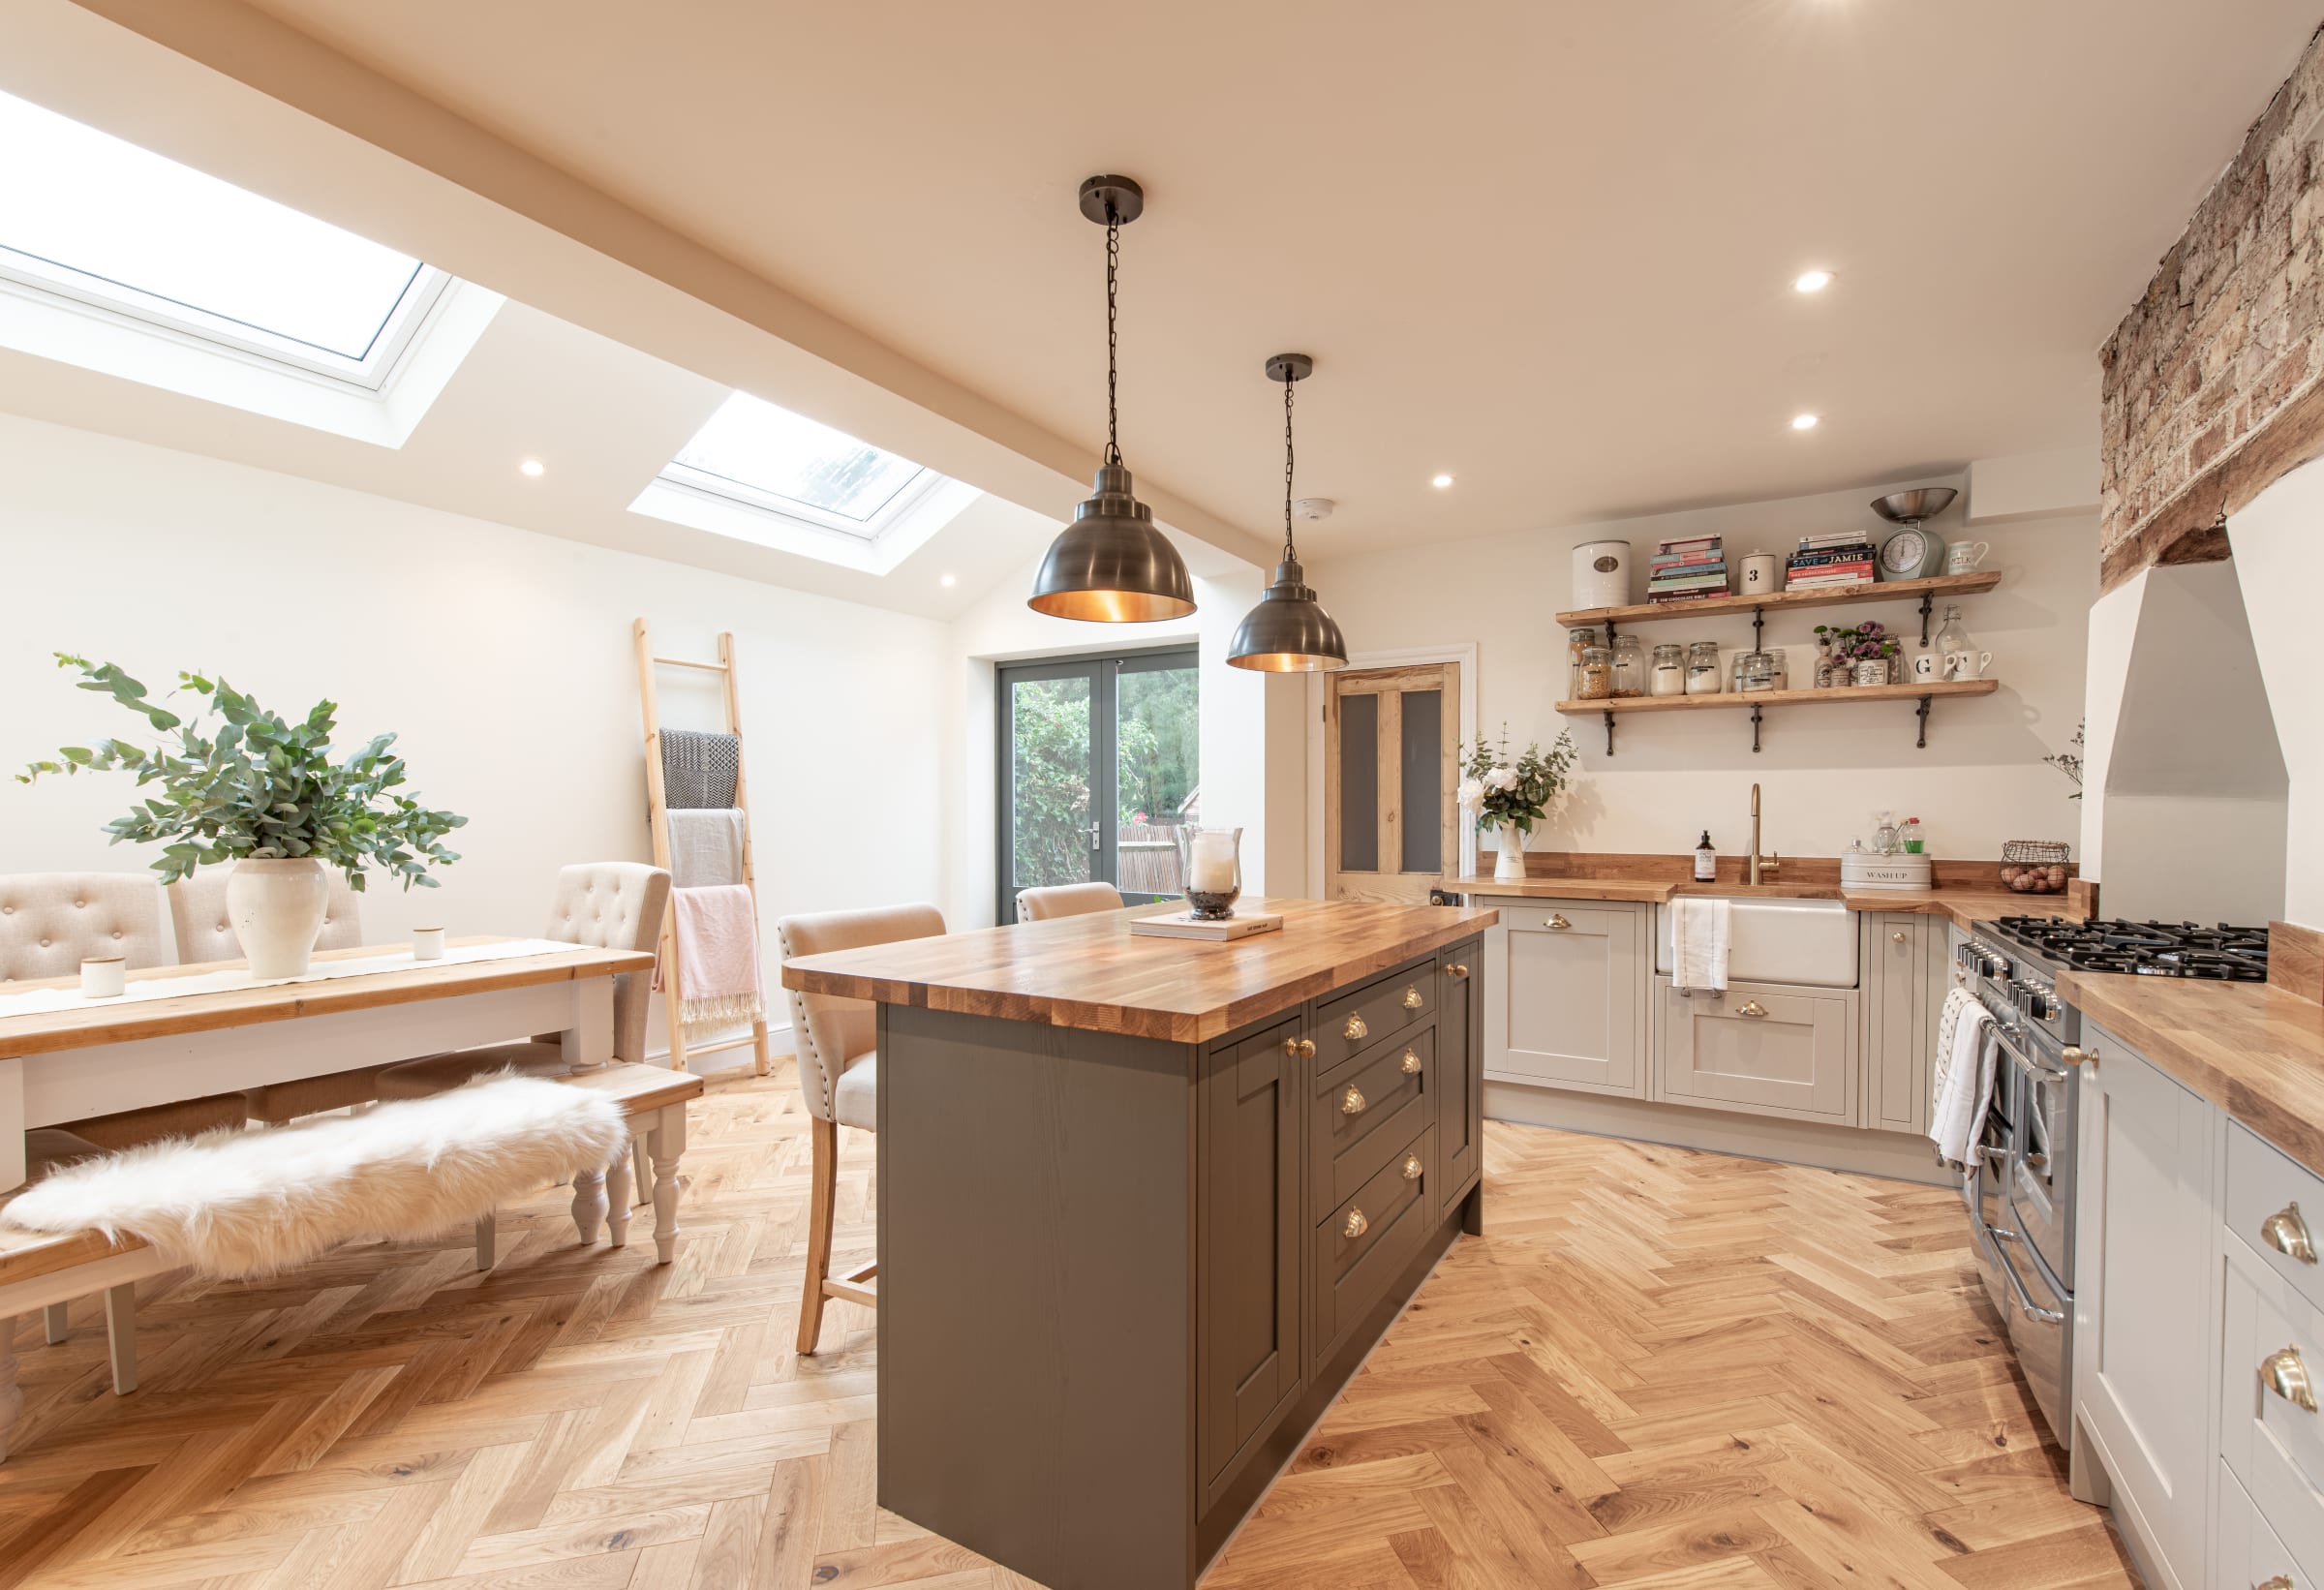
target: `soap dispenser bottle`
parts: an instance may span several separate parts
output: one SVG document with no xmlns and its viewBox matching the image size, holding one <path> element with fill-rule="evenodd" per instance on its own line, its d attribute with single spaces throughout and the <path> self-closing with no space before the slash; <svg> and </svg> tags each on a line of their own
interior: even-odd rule
<svg viewBox="0 0 2324 1590">
<path fill-rule="evenodd" d="M 1706 829 L 1702 834 L 1697 849 L 1695 853 L 1694 879 L 1699 882 L 1716 881 L 1716 856 Z"/>
</svg>

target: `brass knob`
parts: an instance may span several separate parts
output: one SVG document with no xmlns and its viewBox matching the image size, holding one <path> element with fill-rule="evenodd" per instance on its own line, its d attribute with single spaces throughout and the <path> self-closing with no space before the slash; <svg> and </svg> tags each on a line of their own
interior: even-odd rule
<svg viewBox="0 0 2324 1590">
<path fill-rule="evenodd" d="M 1408 1180 L 1417 1180 L 1423 1175 L 1423 1167 L 1416 1155 L 1408 1155 L 1402 1166 L 1402 1177 Z"/>
<path fill-rule="evenodd" d="M 1553 930 L 1563 931 L 1572 928 L 1572 923 L 1561 913 L 1553 913 L 1547 926 Z"/>
<path fill-rule="evenodd" d="M 1422 1063 L 1415 1049 L 1408 1048 L 1402 1058 L 1401 1069 L 1406 1075 L 1418 1075 L 1422 1068 Z"/>
<path fill-rule="evenodd" d="M 1311 1060 L 1317 1053 L 1315 1042 L 1303 1039 L 1299 1042 L 1299 1057 Z"/>
<path fill-rule="evenodd" d="M 1445 969 L 1447 974 L 1456 980 L 1465 980 L 1469 975 L 1469 966 L 1465 963 L 1451 963 Z"/>
<path fill-rule="evenodd" d="M 1367 1102 L 1358 1086 L 1350 1085 L 1341 1096 L 1340 1109 L 1342 1114 L 1353 1116 L 1363 1112 L 1367 1106 Z"/>
<path fill-rule="evenodd" d="M 2297 1349 L 2288 1346 L 2268 1356 L 2259 1366 L 2260 1381 L 2266 1389 L 2306 1411 L 2315 1412 L 2318 1406 L 2309 1375 Z"/>
<path fill-rule="evenodd" d="M 2318 1261 L 2317 1251 L 2296 1202 L 2263 1221 L 2261 1233 L 2264 1241 L 2280 1252 L 2305 1264 L 2315 1265 Z"/>
<path fill-rule="evenodd" d="M 1408 986 L 1401 999 L 1402 1007 L 1407 1010 L 1421 1009 L 1424 1002 L 1424 998 L 1416 986 Z"/>
<path fill-rule="evenodd" d="M 1286 1058 L 1300 1058 L 1300 1040 L 1288 1037 L 1282 1043 L 1282 1051 Z"/>
<path fill-rule="evenodd" d="M 1349 1213 L 1342 1228 L 1344 1237 L 1349 1239 L 1360 1238 L 1368 1230 L 1368 1221 L 1360 1208 L 1352 1208 Z"/>
<path fill-rule="evenodd" d="M 1348 1018 L 1343 1030 L 1343 1037 L 1351 1042 L 1360 1041 L 1368 1035 L 1368 1025 L 1360 1015 L 1353 1014 Z"/>
<path fill-rule="evenodd" d="M 2062 1052 L 2062 1058 L 2070 1066 L 2088 1064 L 2095 1067 L 2097 1062 L 2097 1056 L 2095 1052 L 2076 1046 L 2066 1046 Z"/>
<path fill-rule="evenodd" d="M 1908 934 L 1902 931 L 1896 931 L 1892 933 L 1892 941 L 1902 945 L 1908 941 Z"/>
<path fill-rule="evenodd" d="M 1756 999 L 1746 1001 L 1739 1009 L 1738 1014 L 1745 1017 L 1756 1018 L 1765 1017 L 1768 1013 L 1767 1009 Z"/>
</svg>

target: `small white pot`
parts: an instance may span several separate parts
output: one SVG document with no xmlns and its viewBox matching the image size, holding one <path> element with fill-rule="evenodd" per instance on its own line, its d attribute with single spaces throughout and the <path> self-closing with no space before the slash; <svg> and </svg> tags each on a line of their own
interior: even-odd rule
<svg viewBox="0 0 2324 1590">
<path fill-rule="evenodd" d="M 312 950 L 323 923 L 328 900 L 328 880 L 319 860 L 303 859 L 243 859 L 235 865 L 226 883 L 229 919 L 255 979 L 299 978 L 309 971 Z"/>
<path fill-rule="evenodd" d="M 1494 878 L 1502 881 L 1522 880 L 1526 875 L 1521 831 L 1514 825 L 1504 823 L 1499 830 L 1499 846 L 1496 856 Z"/>
</svg>

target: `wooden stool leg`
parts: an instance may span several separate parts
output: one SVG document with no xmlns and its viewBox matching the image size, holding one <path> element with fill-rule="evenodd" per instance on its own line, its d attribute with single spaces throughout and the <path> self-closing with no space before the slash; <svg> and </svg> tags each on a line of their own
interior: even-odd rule
<svg viewBox="0 0 2324 1590">
<path fill-rule="evenodd" d="M 5 1461 L 8 1454 L 10 1442 L 23 1406 L 23 1398 L 16 1382 L 16 1361 L 14 1348 L 15 1319 L 0 1316 L 0 1461 Z"/>
<path fill-rule="evenodd" d="M 595 1243 L 608 1208 L 605 1172 L 601 1167 L 579 1172 L 573 1177 L 574 1195 L 571 1206 L 571 1215 L 579 1235 L 581 1245 L 587 1246 Z"/>
<path fill-rule="evenodd" d="M 476 1265 L 477 1270 L 491 1270 L 497 1263 L 497 1211 L 489 1211 L 475 1219 L 474 1232 Z"/>
<path fill-rule="evenodd" d="M 46 1305 L 44 1311 L 45 1337 L 46 1344 L 55 1345 L 66 1340 L 69 1334 L 68 1302 L 58 1302 Z"/>
<path fill-rule="evenodd" d="M 630 1183 L 632 1167 L 630 1154 L 625 1150 L 612 1160 L 605 1173 L 608 1240 L 610 1247 L 620 1248 L 626 1245 L 633 1207 Z"/>
<path fill-rule="evenodd" d="M 674 1104 L 659 1110 L 652 1135 L 651 1153 L 654 1181 L 655 1238 L 658 1265 L 673 1263 L 679 1232 L 678 1208 L 681 1189 L 679 1164 L 687 1145 L 687 1120 L 685 1104 Z"/>
<path fill-rule="evenodd" d="M 833 1242 L 833 1221 L 836 1197 L 837 1146 L 836 1122 L 816 1117 L 810 1121 L 811 1156 L 809 1234 L 797 1347 L 799 1354 L 811 1354 L 817 1349 L 826 1297 L 825 1287 Z"/>
<path fill-rule="evenodd" d="M 630 1147 L 633 1206 L 646 1204 L 651 1201 L 653 1194 L 653 1180 L 646 1131 L 633 1129 Z"/>
<path fill-rule="evenodd" d="M 138 1390 L 138 1378 L 135 1326 L 135 1283 L 124 1283 L 110 1288 L 105 1294 L 104 1306 L 108 1335 L 108 1353 L 115 1395 L 126 1395 Z"/>
</svg>

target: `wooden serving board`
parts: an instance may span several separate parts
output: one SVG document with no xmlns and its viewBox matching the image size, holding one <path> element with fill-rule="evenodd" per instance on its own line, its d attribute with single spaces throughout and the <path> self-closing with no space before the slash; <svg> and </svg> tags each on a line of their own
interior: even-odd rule
<svg viewBox="0 0 2324 1590">
<path fill-rule="evenodd" d="M 1197 919 L 1190 912 L 1183 911 L 1157 916 L 1133 919 L 1128 926 L 1132 934 L 1230 941 L 1279 930 L 1285 918 L 1278 914 L 1238 915 L 1222 921 Z"/>
</svg>

